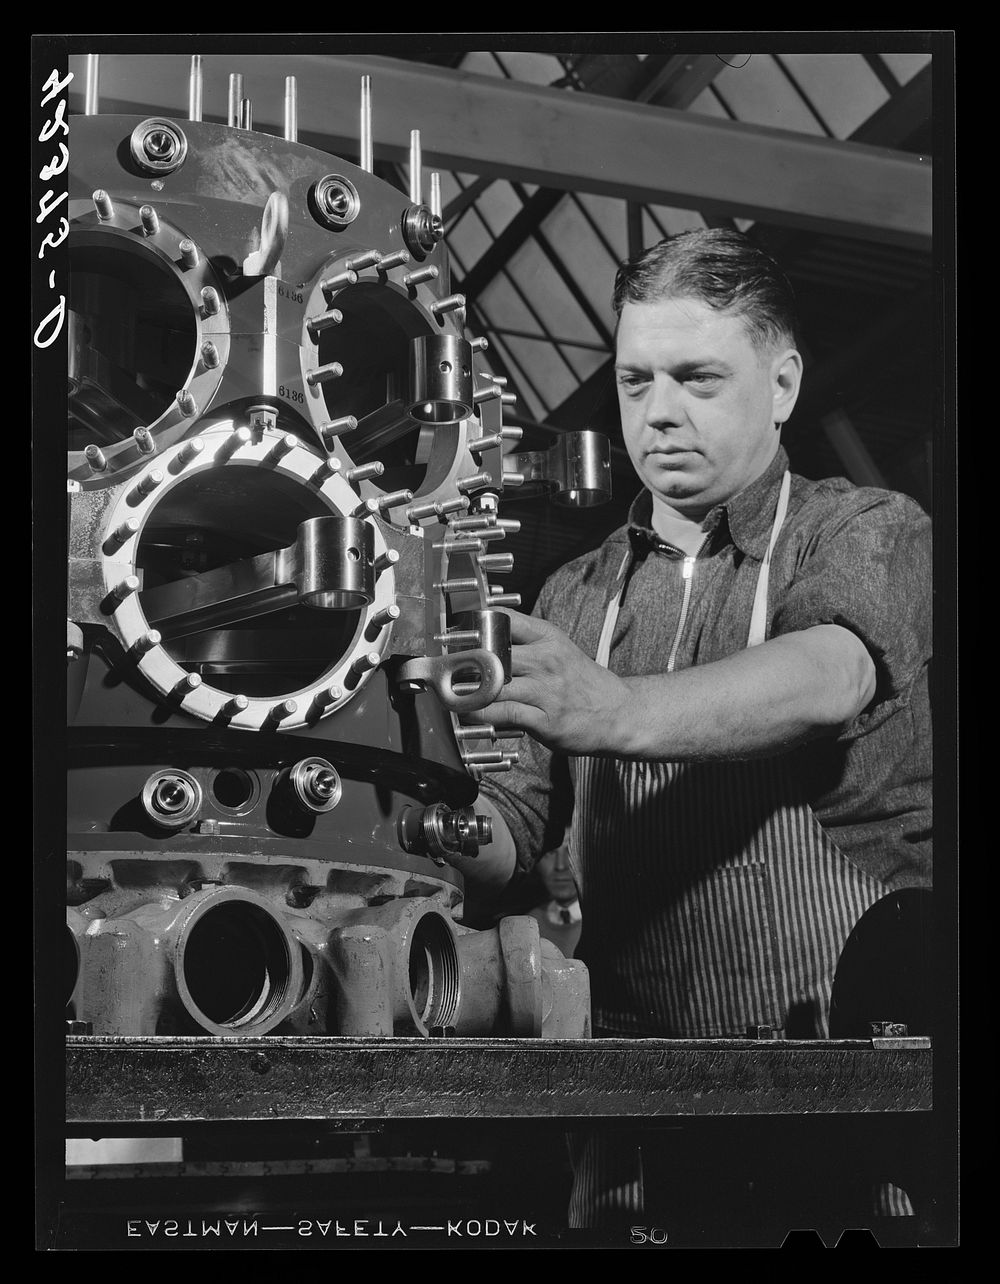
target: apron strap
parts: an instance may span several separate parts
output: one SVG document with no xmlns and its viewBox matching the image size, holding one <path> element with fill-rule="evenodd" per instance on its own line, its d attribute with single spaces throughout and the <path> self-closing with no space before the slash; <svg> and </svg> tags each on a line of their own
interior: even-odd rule
<svg viewBox="0 0 1000 1284">
<path fill-rule="evenodd" d="M 767 550 L 761 566 L 755 594 L 747 643 L 747 648 L 758 645 L 767 639 L 767 616 L 769 573 L 772 554 L 787 511 L 790 492 L 790 473 L 787 468 L 783 476 L 774 521 Z"/>
<path fill-rule="evenodd" d="M 596 663 L 607 669 L 609 660 L 611 639 L 617 620 L 620 608 L 620 602 L 627 578 L 627 574 L 632 558 L 631 549 L 625 554 L 616 578 L 615 590 L 606 610 L 595 658 Z"/>
<path fill-rule="evenodd" d="M 782 479 L 773 525 L 767 550 L 760 569 L 754 599 L 748 636 L 747 647 L 756 646 L 766 640 L 769 573 L 772 554 L 787 513 L 791 484 L 791 473 L 786 469 Z M 617 575 L 614 593 L 606 609 L 595 660 L 602 667 L 608 668 L 611 641 L 620 610 L 620 602 L 627 580 L 632 558 L 630 549 L 625 554 Z"/>
</svg>

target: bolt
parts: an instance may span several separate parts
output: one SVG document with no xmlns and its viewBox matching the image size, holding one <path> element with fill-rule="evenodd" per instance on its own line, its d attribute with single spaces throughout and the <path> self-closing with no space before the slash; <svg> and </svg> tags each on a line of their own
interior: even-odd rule
<svg viewBox="0 0 1000 1284">
<path fill-rule="evenodd" d="M 341 377 L 344 372 L 343 366 L 338 362 L 333 362 L 326 365 L 321 366 L 307 374 L 306 381 L 311 388 L 326 381 Z"/>
<path fill-rule="evenodd" d="M 320 428 L 320 432 L 325 441 L 328 437 L 338 436 L 357 429 L 358 421 L 355 416 L 349 415 L 326 422 Z"/>
<path fill-rule="evenodd" d="M 333 308 L 307 320 L 307 329 L 314 342 L 323 330 L 342 323 L 343 319 L 343 314 L 339 309 Z"/>
<path fill-rule="evenodd" d="M 252 438 L 250 430 L 244 426 L 232 431 L 219 447 L 216 453 L 216 459 L 228 460 L 239 448 L 250 443 Z"/>
<path fill-rule="evenodd" d="M 140 479 L 132 492 L 132 496 L 138 498 L 149 494 L 161 484 L 163 480 L 163 473 L 158 469 L 153 469 Z"/>
<path fill-rule="evenodd" d="M 115 211 L 113 203 L 107 192 L 102 189 L 99 189 L 93 192 L 92 199 L 98 216 L 101 221 L 108 221 L 114 217 Z"/>
<path fill-rule="evenodd" d="M 353 484 L 362 481 L 382 476 L 385 470 L 385 465 L 377 460 L 367 464 L 351 468 L 344 474 L 347 481 Z"/>
<path fill-rule="evenodd" d="M 431 265 L 407 274 L 402 278 L 402 284 L 408 289 L 414 289 L 418 284 L 437 279 L 440 270 L 435 266 Z"/>
<path fill-rule="evenodd" d="M 95 444 L 90 444 L 86 446 L 84 453 L 90 467 L 93 472 L 102 472 L 106 471 L 108 466 L 106 457 L 101 449 Z"/>
<path fill-rule="evenodd" d="M 426 503 L 408 508 L 406 512 L 406 519 L 411 524 L 415 524 L 426 518 L 438 516 L 436 503 Z"/>
<path fill-rule="evenodd" d="M 149 454 L 155 452 L 155 443 L 152 435 L 146 427 L 136 427 L 133 432 L 133 437 L 139 451 L 144 454 Z"/>
<path fill-rule="evenodd" d="M 467 447 L 470 452 L 480 454 L 490 449 L 502 446 L 503 439 L 500 433 L 494 433 L 468 442 Z"/>
<path fill-rule="evenodd" d="M 400 250 L 382 257 L 380 264 L 378 265 L 379 275 L 385 276 L 392 269 L 407 265 L 411 260 L 410 254 L 405 250 Z"/>
<path fill-rule="evenodd" d="M 206 819 L 199 822 L 197 826 L 197 831 L 200 835 L 207 836 L 218 836 L 220 832 L 220 822 L 215 819 Z"/>
<path fill-rule="evenodd" d="M 330 477 L 340 472 L 342 468 L 342 463 L 338 458 L 331 456 L 321 462 L 312 475 L 311 480 L 318 484 L 322 484 Z"/>
<path fill-rule="evenodd" d="M 138 590 L 140 586 L 140 581 L 138 576 L 134 575 L 129 575 L 113 588 L 111 595 L 114 599 L 120 602 Z"/>
<path fill-rule="evenodd" d="M 218 350 L 215 344 L 210 341 L 206 341 L 201 348 L 201 358 L 205 367 L 209 369 L 214 369 L 218 367 L 220 363 L 220 358 Z"/>
<path fill-rule="evenodd" d="M 390 510 L 403 504 L 408 504 L 413 498 L 413 492 L 407 489 L 397 491 L 388 493 L 378 498 L 377 502 L 379 510 L 384 512 Z"/>
<path fill-rule="evenodd" d="M 205 286 L 200 292 L 204 314 L 207 318 L 218 314 L 221 308 L 220 298 L 218 293 L 212 286 Z"/>
<path fill-rule="evenodd" d="M 484 546 L 478 538 L 466 537 L 462 538 L 451 538 L 435 542 L 432 547 L 436 551 L 447 551 L 451 553 L 472 552 L 480 554 L 484 553 Z"/>
<path fill-rule="evenodd" d="M 435 641 L 447 646 L 476 647 L 480 645 L 482 639 L 480 630 L 453 630 L 433 635 Z"/>
<path fill-rule="evenodd" d="M 338 701 L 343 697 L 344 691 L 341 686 L 334 684 L 316 693 L 314 700 L 316 706 L 321 707 Z"/>
<path fill-rule="evenodd" d="M 140 525 L 139 518 L 128 518 L 112 532 L 105 544 L 106 551 L 113 551 L 119 547 L 138 532 Z"/>
<path fill-rule="evenodd" d="M 145 236 L 154 236 L 158 234 L 159 230 L 159 221 L 158 216 L 154 208 L 145 204 L 139 209 L 139 214 L 142 231 Z"/>
<path fill-rule="evenodd" d="M 372 617 L 371 623 L 380 628 L 385 627 L 399 618 L 401 612 L 399 607 L 394 604 L 390 604 Z"/>
<path fill-rule="evenodd" d="M 276 460 L 281 458 L 299 444 L 298 439 L 295 435 L 289 433 L 282 436 L 272 447 L 268 453 L 269 457 Z"/>
<path fill-rule="evenodd" d="M 442 315 L 448 312 L 458 310 L 465 307 L 466 301 L 465 296 L 461 294 L 455 294 L 436 301 L 430 305 L 429 311 L 436 316 Z"/>
<path fill-rule="evenodd" d="M 481 472 L 458 480 L 456 484 L 456 488 L 463 493 L 486 486 L 491 485 L 493 480 L 491 472 Z"/>
<path fill-rule="evenodd" d="M 270 709 L 268 717 L 269 721 L 278 722 L 296 713 L 298 708 L 297 702 L 293 699 L 289 699 L 275 705 Z"/>
<path fill-rule="evenodd" d="M 366 268 L 373 266 L 377 267 L 382 261 L 382 256 L 380 252 L 376 250 L 368 250 L 357 256 L 347 260 L 345 266 L 348 271 L 360 272 Z"/>
<path fill-rule="evenodd" d="M 502 574 L 510 573 L 513 569 L 513 554 L 507 553 L 492 553 L 490 554 L 480 554 L 477 559 L 478 565 L 485 571 L 490 571 Z"/>
<path fill-rule="evenodd" d="M 176 395 L 176 402 L 182 414 L 186 417 L 194 417 L 198 412 L 197 404 L 190 392 L 185 389 L 181 389 Z"/>
<path fill-rule="evenodd" d="M 199 252 L 194 242 L 190 240 L 186 239 L 179 242 L 179 249 L 181 257 L 181 262 L 184 268 L 189 269 L 196 267 L 199 261 Z"/>
<path fill-rule="evenodd" d="M 179 451 L 176 457 L 176 461 L 178 465 L 183 466 L 190 462 L 203 452 L 205 444 L 203 439 L 199 437 L 195 437 L 186 442 Z"/>
<path fill-rule="evenodd" d="M 396 565 L 399 560 L 400 556 L 399 552 L 394 549 L 390 549 L 375 558 L 374 565 L 374 569 L 377 574 L 382 572 Z"/>
<path fill-rule="evenodd" d="M 130 649 L 130 653 L 137 657 L 144 654 L 160 644 L 161 640 L 161 633 L 157 630 L 153 629 L 148 632 L 136 640 Z"/>
<path fill-rule="evenodd" d="M 357 284 L 359 278 L 357 272 L 351 270 L 347 270 L 321 281 L 320 286 L 321 290 L 326 294 L 344 287 Z"/>
</svg>

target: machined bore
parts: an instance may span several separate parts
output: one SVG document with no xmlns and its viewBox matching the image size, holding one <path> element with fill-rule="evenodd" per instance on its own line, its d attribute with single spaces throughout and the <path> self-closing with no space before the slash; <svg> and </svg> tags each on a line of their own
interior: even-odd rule
<svg viewBox="0 0 1000 1284">
<path fill-rule="evenodd" d="M 453 1025 L 458 1008 L 460 970 L 454 936 L 444 917 L 432 911 L 425 914 L 414 924 L 409 940 L 408 969 L 409 996 L 418 1024 L 428 1030 Z"/>
<path fill-rule="evenodd" d="M 243 1034 L 269 1029 L 284 1016 L 298 995 L 292 995 L 294 942 L 278 919 L 265 907 L 249 900 L 223 899 L 198 914 L 184 932 L 178 957 L 179 992 L 191 1017 L 203 1028 Z"/>
<path fill-rule="evenodd" d="M 374 528 L 363 519 L 332 515 L 312 518 L 300 524 L 294 544 L 279 554 L 282 564 L 279 568 L 279 578 L 296 584 L 302 603 L 310 607 L 329 610 L 353 610 L 369 605 L 375 598 L 375 581 Z"/>
<path fill-rule="evenodd" d="M 414 419 L 427 423 L 454 423 L 471 415 L 474 406 L 471 346 L 466 340 L 456 335 L 443 334 L 421 336 L 411 340 L 409 360 L 409 391 L 410 413 Z"/>
</svg>

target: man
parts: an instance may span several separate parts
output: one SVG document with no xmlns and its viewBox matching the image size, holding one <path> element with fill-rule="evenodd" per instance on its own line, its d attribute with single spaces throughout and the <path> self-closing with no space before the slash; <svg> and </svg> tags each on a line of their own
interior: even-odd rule
<svg viewBox="0 0 1000 1284">
<path fill-rule="evenodd" d="M 560 843 L 565 827 L 585 920 L 578 954 L 591 968 L 595 1033 L 606 1036 L 709 1037 L 744 1035 L 746 1027 L 765 1023 L 790 1038 L 827 1035 L 831 979 L 846 938 L 864 911 L 890 890 L 930 883 L 930 523 L 918 505 L 898 493 L 854 487 L 841 478 L 814 482 L 790 475 L 779 435 L 796 402 L 802 374 L 790 287 L 776 264 L 739 233 L 711 229 L 668 239 L 620 268 L 615 287 L 617 380 L 624 441 L 643 487 L 625 527 L 548 579 L 531 617 L 512 613 L 512 678 L 483 720 L 528 732 L 513 772 L 483 780 L 480 792 L 495 816 L 489 875 L 500 882 Z M 590 1162 L 578 1164 L 577 1220 L 585 1223 L 600 1207 L 634 1207 L 638 1178 L 620 1154 L 613 1161 L 592 1138 Z M 581 1184 L 590 1189 L 590 1213 L 582 1207 Z"/>
</svg>

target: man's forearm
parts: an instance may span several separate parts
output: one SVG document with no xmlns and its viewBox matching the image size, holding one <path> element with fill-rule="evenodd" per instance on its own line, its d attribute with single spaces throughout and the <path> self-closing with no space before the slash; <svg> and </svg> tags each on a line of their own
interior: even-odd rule
<svg viewBox="0 0 1000 1284">
<path fill-rule="evenodd" d="M 617 716 L 611 723 L 601 755 L 678 761 L 744 758 L 768 755 L 841 730 L 867 705 L 875 691 L 875 668 L 860 640 L 839 626 L 821 626 L 779 637 L 716 662 L 670 674 L 623 679 L 627 695 Z"/>
<path fill-rule="evenodd" d="M 678 761 L 745 758 L 775 754 L 815 738 L 838 734 L 866 707 L 875 694 L 876 676 L 873 660 L 859 638 L 844 627 L 825 624 L 782 635 L 718 661 L 673 673 L 623 678 L 596 664 L 551 623 L 511 614 L 516 645 L 512 653 L 513 676 L 497 703 L 482 710 L 482 718 L 497 726 L 521 728 L 549 748 L 566 754 Z"/>
</svg>

